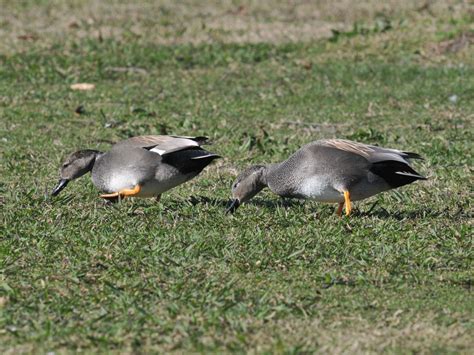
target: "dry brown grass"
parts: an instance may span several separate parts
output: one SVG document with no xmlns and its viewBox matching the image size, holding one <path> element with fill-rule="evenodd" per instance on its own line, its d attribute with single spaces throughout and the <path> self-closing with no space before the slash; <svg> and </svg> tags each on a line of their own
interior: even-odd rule
<svg viewBox="0 0 474 355">
<path fill-rule="evenodd" d="M 74 40 L 85 38 L 111 38 L 120 40 L 132 37 L 146 42 L 160 44 L 224 42 L 229 43 L 251 43 L 264 42 L 279 43 L 293 41 L 309 41 L 331 36 L 331 29 L 343 30 L 351 28 L 354 22 L 361 21 L 369 22 L 381 14 L 391 17 L 416 19 L 421 14 L 433 17 L 437 14 L 449 11 L 458 14 L 473 10 L 468 1 L 405 1 L 395 0 L 383 1 L 371 0 L 354 2 L 350 0 L 286 1 L 273 0 L 269 1 L 176 1 L 170 0 L 134 2 L 111 0 L 103 1 L 99 0 L 73 1 L 55 0 L 32 5 L 27 1 L 25 6 L 19 6 L 8 0 L 1 0 L 0 4 L 3 9 L 0 13 L 0 51 L 9 52 L 16 48 L 20 50 L 28 47 L 33 43 L 43 46 L 56 42 Z"/>
<path fill-rule="evenodd" d="M 374 354 L 401 349 L 408 350 L 422 354 L 430 353 L 437 348 L 450 349 L 469 353 L 470 334 L 462 324 L 457 323 L 444 327 L 435 324 L 434 320 L 435 316 L 422 316 L 410 315 L 410 321 L 401 324 L 404 317 L 401 310 L 385 316 L 381 315 L 379 322 L 371 322 L 366 319 L 358 318 L 342 318 L 338 321 L 332 322 L 329 326 L 318 319 L 314 319 L 306 321 L 299 320 L 268 323 L 254 333 L 254 339 L 250 342 L 263 345 L 253 350 L 255 354 L 270 350 L 275 347 L 277 342 L 310 349 L 317 345 L 322 353 L 340 354 L 345 353 L 369 353 Z M 431 344 L 432 348 L 427 348 L 426 344 Z"/>
<path fill-rule="evenodd" d="M 249 354 L 260 354 L 265 352 L 276 353 L 281 353 L 281 344 L 285 344 L 286 349 L 296 348 L 303 351 L 317 347 L 320 353 L 337 354 L 370 354 L 406 352 L 421 354 L 431 354 L 438 349 L 450 350 L 459 354 L 470 354 L 470 347 L 472 334 L 459 322 L 446 326 L 435 325 L 435 315 L 411 316 L 412 320 L 401 324 L 403 316 L 401 311 L 396 311 L 390 315 L 386 315 L 385 319 L 375 323 L 362 318 L 352 317 L 342 317 L 337 321 L 332 322 L 329 326 L 319 319 L 303 320 L 299 319 L 275 321 L 261 321 L 249 320 L 248 326 L 254 329 L 253 335 L 247 338 L 248 344 L 255 344 L 255 348 L 249 349 Z M 210 336 L 202 337 L 201 342 L 211 347 L 215 345 L 216 341 L 223 346 L 229 346 L 236 341 L 234 334 L 227 334 L 218 339 Z M 177 351 L 173 344 L 163 344 L 159 345 L 151 341 L 144 346 L 145 351 L 154 352 L 183 353 L 181 349 Z M 29 353 L 34 354 L 36 349 L 29 344 L 12 347 L 6 350 L 5 354 Z M 111 353 L 134 354 L 134 349 L 130 346 L 114 351 L 110 349 Z M 186 340 L 186 335 L 177 330 L 172 336 L 177 342 Z M 54 351 L 59 354 L 69 353 L 67 348 L 59 348 Z"/>
</svg>

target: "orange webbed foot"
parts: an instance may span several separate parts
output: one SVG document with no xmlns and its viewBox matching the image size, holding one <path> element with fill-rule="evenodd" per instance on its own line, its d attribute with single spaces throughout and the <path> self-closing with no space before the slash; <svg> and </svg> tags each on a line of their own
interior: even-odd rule
<svg viewBox="0 0 474 355">
<path fill-rule="evenodd" d="M 124 198 L 128 196 L 135 196 L 141 191 L 141 187 L 140 185 L 136 185 L 133 189 L 125 189 L 121 190 L 118 192 L 108 194 L 104 194 L 100 195 L 101 198 L 108 199 L 120 198 Z"/>
</svg>

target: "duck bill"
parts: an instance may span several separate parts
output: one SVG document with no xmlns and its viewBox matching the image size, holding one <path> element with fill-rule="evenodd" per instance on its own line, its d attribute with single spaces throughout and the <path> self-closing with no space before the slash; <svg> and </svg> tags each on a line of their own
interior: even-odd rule
<svg viewBox="0 0 474 355">
<path fill-rule="evenodd" d="M 240 205 L 240 201 L 238 199 L 235 199 L 231 200 L 230 204 L 227 209 L 226 212 L 226 214 L 233 214 Z"/>
<path fill-rule="evenodd" d="M 54 196 L 58 195 L 67 185 L 69 181 L 70 180 L 64 179 L 60 179 L 57 185 L 53 190 L 51 194 Z"/>
</svg>

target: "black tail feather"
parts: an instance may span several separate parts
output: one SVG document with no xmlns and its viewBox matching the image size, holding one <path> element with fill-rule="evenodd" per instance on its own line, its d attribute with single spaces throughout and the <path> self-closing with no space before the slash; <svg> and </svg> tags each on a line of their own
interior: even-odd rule
<svg viewBox="0 0 474 355">
<path fill-rule="evenodd" d="M 384 179 L 392 188 L 395 188 L 409 184 L 417 180 L 426 180 L 426 178 L 422 176 L 413 169 L 410 165 L 397 161 L 383 161 L 372 164 L 370 171 Z M 409 154 L 415 154 L 414 152 Z"/>
<path fill-rule="evenodd" d="M 163 155 L 163 163 L 173 166 L 178 169 L 181 173 L 185 174 L 194 173 L 198 174 L 200 172 L 215 159 L 220 158 L 220 156 L 216 154 L 207 151 L 199 147 L 193 147 L 188 149 Z"/>
</svg>

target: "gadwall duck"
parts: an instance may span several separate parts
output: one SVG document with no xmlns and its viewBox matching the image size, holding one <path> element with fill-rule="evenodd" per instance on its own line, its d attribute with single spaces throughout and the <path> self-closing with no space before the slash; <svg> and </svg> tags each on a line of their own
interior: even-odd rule
<svg viewBox="0 0 474 355">
<path fill-rule="evenodd" d="M 285 161 L 275 164 L 251 166 L 239 175 L 232 186 L 232 195 L 233 199 L 227 212 L 233 212 L 244 202 L 249 200 L 267 186 L 272 192 L 283 197 L 309 199 L 323 202 L 338 203 L 337 215 L 341 215 L 345 203 L 345 212 L 348 217 L 351 212 L 351 201 L 363 200 L 381 192 L 409 184 L 417 180 L 427 180 L 410 166 L 409 159 L 422 159 L 419 154 L 374 146 L 342 139 L 328 139 L 315 141 L 304 146 L 297 151 Z"/>
<path fill-rule="evenodd" d="M 161 194 L 195 177 L 208 165 L 219 156 L 205 150 L 200 146 L 208 139 L 204 137 L 189 137 L 177 136 L 149 135 L 133 137 L 115 144 L 109 152 L 102 152 L 90 149 L 77 151 L 68 157 L 60 169 L 60 180 L 52 192 L 53 196 L 59 194 L 71 180 L 76 179 L 90 171 L 93 183 L 99 190 L 106 193 L 99 196 L 105 199 L 115 199 L 129 196 L 142 197 L 156 197 L 158 201 Z"/>
</svg>

